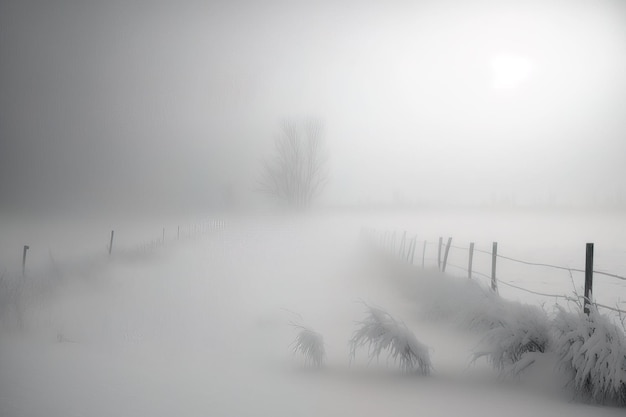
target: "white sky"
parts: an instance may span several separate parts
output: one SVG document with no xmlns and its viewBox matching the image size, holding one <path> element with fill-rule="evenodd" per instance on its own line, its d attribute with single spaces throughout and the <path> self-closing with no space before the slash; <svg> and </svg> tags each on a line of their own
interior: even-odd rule
<svg viewBox="0 0 626 417">
<path fill-rule="evenodd" d="M 246 203 L 258 198 L 252 191 L 262 158 L 271 153 L 272 141 L 284 117 L 316 117 L 324 121 L 332 165 L 332 180 L 323 199 L 326 204 L 390 201 L 401 196 L 409 201 L 475 203 L 514 197 L 519 202 L 545 202 L 547 198 L 576 203 L 626 198 L 622 157 L 626 151 L 626 7 L 619 1 L 575 2 L 468 1 L 367 3 L 357 2 L 236 2 L 226 6 L 217 2 L 106 2 L 53 1 L 32 5 L 0 4 L 0 86 L 4 92 L 0 99 L 0 185 L 3 206 L 22 208 L 40 206 L 44 202 L 64 206 L 68 200 L 110 205 L 126 204 L 212 206 L 227 190 Z M 503 55 L 523 57 L 533 67 L 528 77 L 514 88 L 494 88 L 493 59 Z"/>
</svg>

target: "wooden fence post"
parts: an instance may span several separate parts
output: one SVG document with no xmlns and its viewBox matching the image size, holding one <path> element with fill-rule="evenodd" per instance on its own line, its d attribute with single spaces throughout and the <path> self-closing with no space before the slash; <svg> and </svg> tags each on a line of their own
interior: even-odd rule
<svg viewBox="0 0 626 417">
<path fill-rule="evenodd" d="M 593 292 L 593 273 L 594 251 L 594 243 L 587 243 L 586 248 L 585 279 L 584 298 L 584 313 L 588 315 L 590 312 L 589 306 Z"/>
<path fill-rule="evenodd" d="M 469 251 L 468 271 L 468 278 L 471 279 L 472 277 L 473 256 L 474 250 L 474 242 L 470 242 Z"/>
<path fill-rule="evenodd" d="M 406 246 L 406 235 L 407 233 L 408 232 L 404 231 L 402 236 L 400 245 L 399 252 L 400 257 L 404 257 L 404 254 Z"/>
<path fill-rule="evenodd" d="M 402 256 L 407 263 L 408 263 L 410 259 L 410 255 L 413 243 L 411 239 L 407 239 L 406 250 L 402 255 Z"/>
<path fill-rule="evenodd" d="M 446 269 L 448 256 L 451 244 L 452 239 L 453 238 L 449 237 L 446 245 L 444 256 L 442 268 L 442 272 L 445 272 Z"/>
<path fill-rule="evenodd" d="M 439 237 L 438 244 L 438 268 L 441 272 L 441 258 L 442 240 L 443 240 L 442 237 Z"/>
<path fill-rule="evenodd" d="M 492 251 L 492 266 L 491 283 L 491 287 L 494 292 L 498 292 L 496 273 L 497 248 L 497 242 L 493 242 Z"/>
<path fill-rule="evenodd" d="M 417 241 L 417 237 L 416 235 L 412 241 L 412 249 L 410 253 L 410 264 L 413 265 L 414 263 L 414 257 Z"/>
<path fill-rule="evenodd" d="M 422 269 L 426 268 L 425 267 L 425 254 L 426 250 L 427 242 L 425 239 L 423 244 L 422 261 Z"/>
<path fill-rule="evenodd" d="M 24 245 L 23 247 L 23 251 L 22 268 L 22 275 L 24 278 L 25 274 L 26 256 L 29 246 L 28 245 Z"/>
<path fill-rule="evenodd" d="M 108 250 L 108 254 L 111 255 L 113 245 L 114 235 L 114 230 L 112 230 L 111 233 L 110 238 L 110 242 Z"/>
</svg>

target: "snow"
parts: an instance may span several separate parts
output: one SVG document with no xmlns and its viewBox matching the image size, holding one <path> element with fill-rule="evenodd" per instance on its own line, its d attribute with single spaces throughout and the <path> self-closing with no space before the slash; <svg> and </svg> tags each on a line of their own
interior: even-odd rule
<svg viewBox="0 0 626 417">
<path fill-rule="evenodd" d="M 358 239 L 360 226 L 420 227 L 398 218 L 357 217 L 348 214 L 307 218 L 230 218 L 226 229 L 206 233 L 195 239 L 171 240 L 146 259 L 89 257 L 78 269 L 72 261 L 58 262 L 56 275 L 47 281 L 49 268 L 43 260 L 31 272 L 30 280 L 36 284 L 26 306 L 23 330 L 5 321 L 0 329 L 0 416 L 171 416 L 288 416 L 403 415 L 421 413 L 431 416 L 537 415 L 602 416 L 623 416 L 623 409 L 576 403 L 550 366 L 555 358 L 543 357 L 520 380 L 505 380 L 485 361 L 470 362 L 488 324 L 476 325 L 473 331 L 460 320 L 477 307 L 496 314 L 502 307 L 489 307 L 484 292 L 472 293 L 465 280 L 428 273 L 419 277 L 406 273 L 411 268 L 383 260 L 363 248 Z M 362 300 L 371 305 L 382 306 L 428 347 L 433 369 L 430 376 L 406 374 L 382 361 L 368 365 L 367 361 L 350 361 L 349 341 L 364 313 Z M 326 357 L 322 369 L 306 367 L 293 352 L 294 328 L 290 325 L 298 315 L 323 338 Z M 477 301 L 455 312 L 464 296 Z M 601 242 L 620 248 L 611 234 Z M 436 223 L 423 232 L 437 237 Z M 557 290 L 569 291 L 569 277 Z M 442 279 L 456 280 L 458 285 L 448 285 Z M 484 231 L 477 239 L 493 237 Z M 470 236 L 467 226 L 458 232 Z"/>
<path fill-rule="evenodd" d="M 419 341 L 403 322 L 399 321 L 380 308 L 365 304 L 367 312 L 365 319 L 358 322 L 358 326 L 350 340 L 350 352 L 352 361 L 356 358 L 356 352 L 358 348 L 367 346 L 369 361 L 378 360 L 384 351 L 388 354 L 387 362 L 397 363 L 402 371 L 409 373 L 419 373 L 423 375 L 430 375 L 432 368 L 428 347 Z"/>
<path fill-rule="evenodd" d="M 305 326 L 292 324 L 295 327 L 299 330 L 295 339 L 292 343 L 294 354 L 303 355 L 305 366 L 316 367 L 318 368 L 323 366 L 325 356 L 326 356 L 323 337 L 321 334 Z"/>
<path fill-rule="evenodd" d="M 623 328 L 618 327 L 591 305 L 589 316 L 579 311 L 575 314 L 560 308 L 555 320 L 557 330 L 556 351 L 559 356 L 561 366 L 569 375 L 568 381 L 570 386 L 581 396 L 596 402 L 611 402 L 626 406 L 626 339 Z"/>
</svg>

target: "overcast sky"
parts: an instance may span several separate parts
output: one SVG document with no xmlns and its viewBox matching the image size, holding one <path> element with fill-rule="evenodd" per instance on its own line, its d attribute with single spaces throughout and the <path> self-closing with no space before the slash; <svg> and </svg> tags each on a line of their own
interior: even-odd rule
<svg viewBox="0 0 626 417">
<path fill-rule="evenodd" d="M 331 163 L 331 179 L 321 204 L 381 203 L 394 201 L 477 204 L 510 199 L 520 204 L 553 202 L 587 203 L 626 199 L 626 1 L 393 1 L 389 2 L 239 1 L 4 1 L 0 2 L 0 208 L 7 210 L 102 208 L 204 209 L 226 204 L 251 205 L 261 197 L 254 192 L 261 160 L 271 154 L 273 141 L 283 119 L 312 117 L 322 120 Z M 512 68 L 497 69 L 501 58 L 512 57 Z"/>
</svg>

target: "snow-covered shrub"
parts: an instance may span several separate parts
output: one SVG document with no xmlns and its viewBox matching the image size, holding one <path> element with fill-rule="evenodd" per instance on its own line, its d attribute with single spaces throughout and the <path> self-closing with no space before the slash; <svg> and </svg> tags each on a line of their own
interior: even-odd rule
<svg viewBox="0 0 626 417">
<path fill-rule="evenodd" d="M 460 280 L 435 270 L 419 270 L 401 265 L 392 265 L 387 274 L 393 277 L 400 287 L 403 295 L 413 301 L 421 316 L 433 321 L 449 321 L 457 324 L 462 328 L 482 332 L 500 325 L 501 319 L 509 307 L 507 303 L 482 282 L 475 280 Z"/>
<path fill-rule="evenodd" d="M 459 306 L 459 325 L 480 333 L 504 326 L 506 318 L 511 308 L 510 302 L 501 298 L 495 293 L 489 289 L 481 288 L 479 284 L 471 282 L 466 283 L 468 287 L 472 286 L 481 290 L 480 292 L 475 290 L 467 295 Z"/>
<path fill-rule="evenodd" d="M 518 375 L 535 362 L 537 355 L 546 352 L 550 345 L 551 337 L 548 317 L 542 309 L 529 305 L 512 305 L 511 309 L 500 319 L 499 324 L 487 331 L 474 354 L 473 361 L 485 356 L 491 365 L 504 375 Z"/>
<path fill-rule="evenodd" d="M 396 320 L 384 310 L 367 305 L 367 315 L 364 321 L 358 322 L 359 326 L 355 331 L 349 342 L 350 346 L 351 358 L 355 359 L 357 347 L 367 346 L 370 360 L 378 359 L 383 351 L 388 351 L 388 358 L 399 365 L 400 369 L 406 372 L 418 372 L 424 375 L 430 375 L 432 367 L 427 346 L 418 341 L 414 334 L 408 329 L 404 323 Z"/>
<path fill-rule="evenodd" d="M 295 327 L 300 330 L 292 343 L 292 347 L 294 354 L 300 354 L 304 357 L 305 365 L 318 368 L 323 366 L 326 354 L 323 337 L 320 333 L 316 332 L 309 328 L 301 325 L 291 324 Z"/>
<path fill-rule="evenodd" d="M 599 313 L 596 307 L 590 304 L 590 311 L 589 315 L 582 312 L 574 313 L 568 312 L 559 307 L 554 323 L 556 332 L 555 343 L 555 349 L 558 356 L 560 369 L 564 371 L 568 378 L 568 384 L 581 399 L 588 400 L 599 403 L 614 403 L 626 406 L 626 338 L 623 331 L 606 316 Z"/>
</svg>

